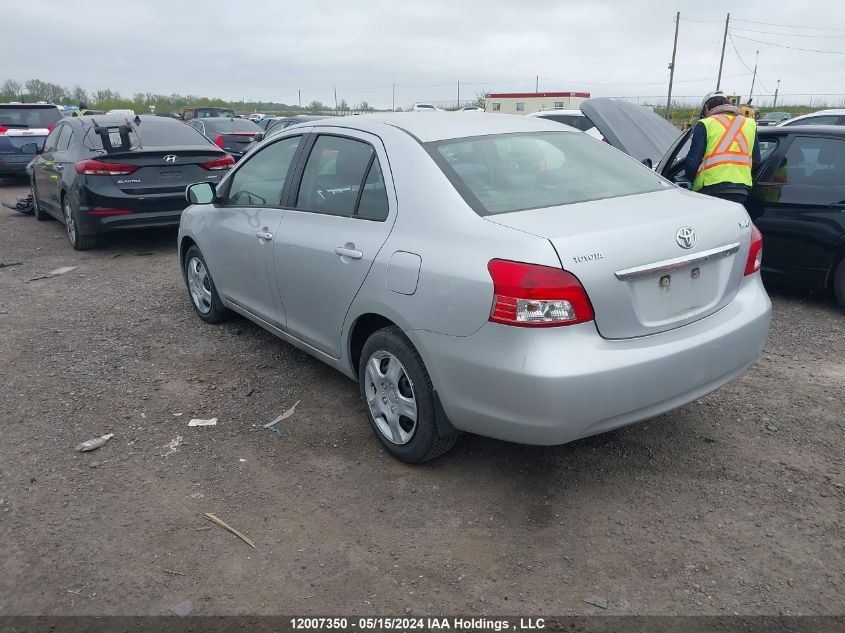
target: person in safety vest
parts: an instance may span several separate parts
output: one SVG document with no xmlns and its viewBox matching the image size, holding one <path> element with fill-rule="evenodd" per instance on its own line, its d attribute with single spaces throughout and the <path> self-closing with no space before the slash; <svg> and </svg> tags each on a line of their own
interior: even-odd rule
<svg viewBox="0 0 845 633">
<path fill-rule="evenodd" d="M 694 127 L 690 149 L 686 158 L 686 175 L 693 184 L 693 191 L 741 203 L 746 202 L 752 183 L 752 170 L 760 161 L 760 152 L 755 120 L 741 115 L 737 107 L 729 104 L 725 94 L 719 91 L 707 94 L 702 102 L 701 117 Z"/>
</svg>

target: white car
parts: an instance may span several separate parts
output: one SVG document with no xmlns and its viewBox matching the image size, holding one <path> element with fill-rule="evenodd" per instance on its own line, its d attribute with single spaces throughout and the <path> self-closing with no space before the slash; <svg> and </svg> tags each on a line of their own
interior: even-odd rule
<svg viewBox="0 0 845 633">
<path fill-rule="evenodd" d="M 113 115 L 124 116 L 135 117 L 135 112 L 131 109 L 112 109 L 107 112 L 108 115 Z"/>
<path fill-rule="evenodd" d="M 424 102 L 417 102 L 412 106 L 411 111 L 422 111 L 426 112 L 439 111 L 439 109 L 435 107 L 432 103 Z"/>
<path fill-rule="evenodd" d="M 468 105 L 463 107 L 458 110 L 460 112 L 485 112 L 484 108 L 474 105 Z"/>
<path fill-rule="evenodd" d="M 248 116 L 248 119 L 257 123 L 259 121 L 260 121 L 266 117 L 267 115 L 260 113 L 253 113 Z"/>
<path fill-rule="evenodd" d="M 568 125 L 582 131 L 595 138 L 603 141 L 603 137 L 591 120 L 579 109 L 559 109 L 544 109 L 529 114 L 526 116 L 549 120 Z"/>
<path fill-rule="evenodd" d="M 778 124 L 777 127 L 785 127 L 797 125 L 845 125 L 845 109 L 827 109 L 804 115 L 798 116 Z"/>
</svg>

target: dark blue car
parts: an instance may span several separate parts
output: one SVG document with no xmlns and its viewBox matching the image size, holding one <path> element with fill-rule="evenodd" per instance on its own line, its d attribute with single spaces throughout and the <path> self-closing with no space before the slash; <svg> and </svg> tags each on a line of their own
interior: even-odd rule
<svg viewBox="0 0 845 633">
<path fill-rule="evenodd" d="M 27 166 L 33 155 L 25 154 L 20 150 L 25 144 L 36 143 L 41 148 L 46 137 L 63 118 L 62 112 L 57 106 L 49 104 L 33 104 L 8 103 L 0 105 L 0 176 L 15 175 L 25 175 Z"/>
</svg>

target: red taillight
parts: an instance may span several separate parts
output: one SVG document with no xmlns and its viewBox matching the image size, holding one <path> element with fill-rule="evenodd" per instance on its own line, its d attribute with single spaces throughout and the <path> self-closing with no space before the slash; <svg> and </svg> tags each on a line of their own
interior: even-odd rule
<svg viewBox="0 0 845 633">
<path fill-rule="evenodd" d="M 0 126 L 0 135 L 5 135 L 8 130 L 8 128 L 4 126 Z"/>
<path fill-rule="evenodd" d="M 83 160 L 75 163 L 76 173 L 87 175 L 126 175 L 135 172 L 139 167 L 135 165 L 112 163 L 96 160 Z"/>
<path fill-rule="evenodd" d="M 762 235 L 755 225 L 752 224 L 751 243 L 745 269 L 744 275 L 747 276 L 758 272 L 761 268 L 762 258 L 763 240 Z"/>
<path fill-rule="evenodd" d="M 119 209 L 98 209 L 94 210 L 91 210 L 87 212 L 90 215 L 106 216 L 109 215 L 122 215 L 131 214 L 131 210 Z"/>
<path fill-rule="evenodd" d="M 574 275 L 562 269 L 505 260 L 495 259 L 488 262 L 488 269 L 494 284 L 494 300 L 489 320 L 493 322 L 522 327 L 551 327 L 574 324 L 593 320 L 594 314 L 587 294 L 580 282 Z"/>
<path fill-rule="evenodd" d="M 222 135 L 217 135 L 216 140 L 215 138 L 215 143 L 219 148 L 223 149 L 223 140 Z"/>
<path fill-rule="evenodd" d="M 51 124 L 49 124 L 46 126 L 46 130 L 47 128 L 48 132 L 51 132 L 55 127 L 55 126 Z"/>
<path fill-rule="evenodd" d="M 228 154 L 220 158 L 205 162 L 200 164 L 201 167 L 207 170 L 219 170 L 230 169 L 235 165 L 235 161 L 233 157 Z"/>
</svg>

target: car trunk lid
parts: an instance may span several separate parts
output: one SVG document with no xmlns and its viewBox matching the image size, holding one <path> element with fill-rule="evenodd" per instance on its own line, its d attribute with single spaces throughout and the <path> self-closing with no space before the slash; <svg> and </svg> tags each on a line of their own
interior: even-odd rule
<svg viewBox="0 0 845 633">
<path fill-rule="evenodd" d="M 608 339 L 632 338 L 662 332 L 694 322 L 721 309 L 734 298 L 742 282 L 751 231 L 747 214 L 741 206 L 674 189 L 563 206 L 486 216 L 486 220 L 551 240 L 564 268 L 579 278 L 592 302 L 599 334 Z"/>
<path fill-rule="evenodd" d="M 133 173 L 110 176 L 120 190 L 128 195 L 150 195 L 183 193 L 187 185 L 206 180 L 216 181 L 224 171 L 204 169 L 203 164 L 224 157 L 225 153 L 216 151 L 212 148 L 177 148 L 147 150 L 139 149 L 126 152 L 117 152 L 99 156 L 98 160 L 120 164 L 126 164 L 138 167 Z"/>
<path fill-rule="evenodd" d="M 604 98 L 596 98 L 583 101 L 579 107 L 611 145 L 651 167 L 659 162 L 681 132 L 673 125 L 647 108 L 622 101 Z"/>
</svg>

